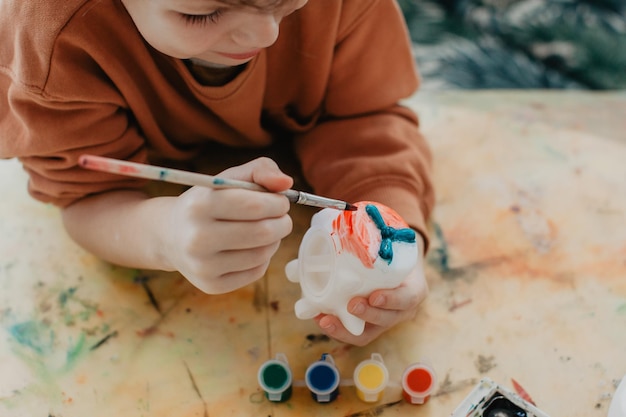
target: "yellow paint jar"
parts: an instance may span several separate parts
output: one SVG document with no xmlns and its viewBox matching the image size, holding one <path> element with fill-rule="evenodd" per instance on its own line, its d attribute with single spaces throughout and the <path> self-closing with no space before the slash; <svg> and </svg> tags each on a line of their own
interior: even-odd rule
<svg viewBox="0 0 626 417">
<path fill-rule="evenodd" d="M 380 400 L 388 383 L 389 377 L 388 371 L 382 359 L 381 355 L 377 353 L 373 353 L 370 359 L 362 361 L 355 369 L 353 377 L 356 388 L 357 395 L 359 399 L 365 402 L 376 402 Z"/>
</svg>

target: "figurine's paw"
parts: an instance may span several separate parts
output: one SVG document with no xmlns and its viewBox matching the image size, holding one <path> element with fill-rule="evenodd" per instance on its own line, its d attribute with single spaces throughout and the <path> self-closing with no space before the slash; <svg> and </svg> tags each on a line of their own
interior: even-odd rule
<svg viewBox="0 0 626 417">
<path fill-rule="evenodd" d="M 338 314 L 337 316 L 347 330 L 352 334 L 356 336 L 360 336 L 364 332 L 365 322 L 364 320 L 353 315 L 346 311 Z"/>
<path fill-rule="evenodd" d="M 298 259 L 294 259 L 286 264 L 285 268 L 285 272 L 287 277 L 289 281 L 294 282 L 299 282 L 300 278 L 298 272 L 299 263 L 298 265 Z"/>
<path fill-rule="evenodd" d="M 301 299 L 296 302 L 294 307 L 296 316 L 300 319 L 310 319 L 316 316 L 321 313 L 320 309 L 305 299 Z"/>
</svg>

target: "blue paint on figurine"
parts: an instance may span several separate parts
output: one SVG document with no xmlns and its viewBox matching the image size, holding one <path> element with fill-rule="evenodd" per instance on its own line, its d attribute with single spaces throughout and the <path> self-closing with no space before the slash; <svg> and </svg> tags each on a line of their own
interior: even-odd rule
<svg viewBox="0 0 626 417">
<path fill-rule="evenodd" d="M 394 241 L 414 243 L 416 235 L 414 230 L 408 228 L 396 229 L 386 224 L 377 207 L 369 203 L 365 208 L 366 212 L 381 232 L 381 244 L 378 252 L 379 256 L 390 264 L 393 259 L 393 250 L 392 245 Z"/>
</svg>

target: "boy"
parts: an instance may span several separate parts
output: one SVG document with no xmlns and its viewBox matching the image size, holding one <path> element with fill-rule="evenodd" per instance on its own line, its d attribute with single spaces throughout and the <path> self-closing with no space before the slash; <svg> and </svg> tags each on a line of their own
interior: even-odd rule
<svg viewBox="0 0 626 417">
<path fill-rule="evenodd" d="M 265 148 L 276 137 L 290 137 L 307 181 L 316 193 L 349 201 L 378 201 L 393 208 L 424 237 L 425 222 L 434 202 L 428 169 L 431 155 L 418 131 L 416 115 L 396 103 L 417 89 L 417 79 L 403 18 L 393 0 L 37 0 L 23 1 L 0 0 L 0 158 L 19 157 L 29 175 L 29 192 L 36 199 L 60 206 L 65 226 L 72 239 L 101 258 L 127 267 L 179 271 L 194 285 L 206 293 L 230 292 L 262 277 L 282 238 L 291 232 L 288 200 L 281 195 L 243 190 L 216 190 L 194 187 L 175 197 L 149 197 L 142 189 L 142 181 L 79 169 L 78 156 L 89 153 L 147 163 L 149 155 L 185 161 L 201 154 L 203 144 L 216 142 L 233 147 Z M 345 342 L 363 346 L 397 323 L 412 317 L 427 291 L 423 271 L 414 271 L 399 288 L 352 300 L 349 309 L 368 323 L 362 336 L 352 337 L 334 316 L 319 316 L 318 323 L 325 334 Z M 284 190 L 292 186 L 292 179 L 280 171 L 273 160 L 261 158 L 222 172 L 222 176 L 255 182 L 274 192 Z"/>
</svg>

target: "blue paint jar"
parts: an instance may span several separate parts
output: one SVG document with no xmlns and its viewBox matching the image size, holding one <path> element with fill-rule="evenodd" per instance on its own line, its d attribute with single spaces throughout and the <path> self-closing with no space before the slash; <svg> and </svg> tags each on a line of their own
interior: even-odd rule
<svg viewBox="0 0 626 417">
<path fill-rule="evenodd" d="M 340 375 L 335 365 L 333 357 L 329 354 L 324 353 L 321 357 L 321 359 L 311 364 L 307 369 L 305 375 L 305 382 L 312 395 L 313 399 L 318 402 L 330 402 L 335 400 L 339 393 Z"/>
</svg>

